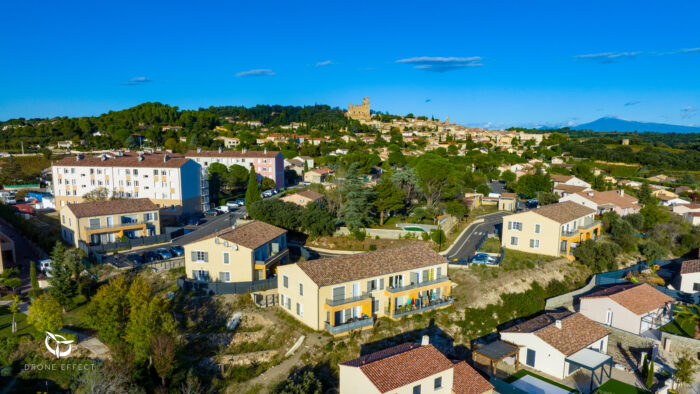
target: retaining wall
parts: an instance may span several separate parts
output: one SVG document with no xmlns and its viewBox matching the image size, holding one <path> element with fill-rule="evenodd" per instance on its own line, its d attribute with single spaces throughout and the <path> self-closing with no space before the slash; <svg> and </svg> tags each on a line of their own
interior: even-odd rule
<svg viewBox="0 0 700 394">
<path fill-rule="evenodd" d="M 573 306 L 573 301 L 576 296 L 583 294 L 593 289 L 596 285 L 596 275 L 594 275 L 584 287 L 575 290 L 561 295 L 550 298 L 546 300 L 545 310 L 557 309 L 556 308 Z"/>
<path fill-rule="evenodd" d="M 684 337 L 661 331 L 661 345 L 663 349 L 667 349 L 673 352 L 683 353 L 686 352 L 690 353 L 693 356 L 697 356 L 698 353 L 700 353 L 700 340 L 687 337 Z"/>
</svg>

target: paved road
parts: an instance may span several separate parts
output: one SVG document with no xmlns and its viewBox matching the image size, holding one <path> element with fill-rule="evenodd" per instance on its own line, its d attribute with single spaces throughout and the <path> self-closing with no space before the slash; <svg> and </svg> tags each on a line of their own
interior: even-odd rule
<svg viewBox="0 0 700 394">
<path fill-rule="evenodd" d="M 501 194 L 506 192 L 505 183 L 504 181 L 492 181 L 488 183 L 488 185 L 491 189 L 493 193 L 496 193 Z"/>
<path fill-rule="evenodd" d="M 467 260 L 475 254 L 477 245 L 484 233 L 495 233 L 497 228 L 500 230 L 503 216 L 510 214 L 510 212 L 498 212 L 480 217 L 484 222 L 472 226 L 455 241 L 454 246 L 446 257 L 451 261 L 455 259 L 463 260 Z"/>
</svg>

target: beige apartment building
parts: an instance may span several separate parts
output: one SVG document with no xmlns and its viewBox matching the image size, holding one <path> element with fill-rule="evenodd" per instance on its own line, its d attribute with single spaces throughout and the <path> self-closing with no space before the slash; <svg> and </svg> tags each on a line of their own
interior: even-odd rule
<svg viewBox="0 0 700 394">
<path fill-rule="evenodd" d="M 120 241 L 121 237 L 138 238 L 160 234 L 159 207 L 147 198 L 110 200 L 70 204 L 59 212 L 61 224 L 61 234 L 64 241 L 78 248 L 80 240 L 89 245 L 96 245 Z"/>
<path fill-rule="evenodd" d="M 316 330 L 325 330 L 334 335 L 342 335 L 352 330 L 371 328 L 375 318 L 383 316 L 397 320 L 410 315 L 451 305 L 451 282 L 447 274 L 448 260 L 422 243 L 416 243 L 407 246 L 385 249 L 377 251 L 301 262 L 279 267 L 278 290 L 282 309 L 306 325 Z"/>
<path fill-rule="evenodd" d="M 286 264 L 289 260 L 286 237 L 287 230 L 259 221 L 252 221 L 242 224 L 235 224 L 227 229 L 184 245 L 186 273 L 189 279 L 208 282 L 248 282 L 267 279 L 275 276 L 278 268 L 282 264 Z"/>
<path fill-rule="evenodd" d="M 197 163 L 184 157 L 160 152 L 151 153 L 137 152 L 118 152 L 89 157 L 79 154 L 75 157 L 67 157 L 53 163 L 51 169 L 56 208 L 60 213 L 66 205 L 83 202 L 85 194 L 98 190 L 106 191 L 112 197 L 127 199 L 147 198 L 152 200 L 161 210 L 162 215 L 177 215 L 194 213 L 201 210 L 201 168 Z"/>
<path fill-rule="evenodd" d="M 594 220 L 595 210 L 570 201 L 547 205 L 532 210 L 509 215 L 503 217 L 502 246 L 506 248 L 525 252 L 551 256 L 561 256 L 573 260 L 573 249 L 582 242 L 589 239 L 596 239 L 601 233 L 601 222 Z"/>
</svg>

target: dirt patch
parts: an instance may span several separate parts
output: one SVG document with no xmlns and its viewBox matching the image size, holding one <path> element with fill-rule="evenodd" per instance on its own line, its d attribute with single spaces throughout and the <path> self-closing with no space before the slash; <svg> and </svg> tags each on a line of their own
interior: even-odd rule
<svg viewBox="0 0 700 394">
<path fill-rule="evenodd" d="M 278 352 L 277 350 L 268 350 L 262 351 L 240 354 L 230 355 L 222 355 L 213 360 L 220 364 L 228 366 L 238 366 L 258 364 L 271 361 Z"/>
<path fill-rule="evenodd" d="M 353 237 L 320 237 L 306 242 L 306 246 L 315 247 L 325 249 L 361 251 L 366 251 L 377 248 L 376 250 L 406 245 L 418 242 L 427 243 L 431 248 L 435 244 L 415 239 L 377 239 L 368 237 L 361 242 Z"/>
<path fill-rule="evenodd" d="M 569 282 L 573 279 L 577 281 L 584 280 L 590 274 L 580 266 L 565 259 L 554 260 L 554 261 L 535 264 L 533 268 L 513 271 L 506 271 L 500 268 L 488 267 L 450 270 L 449 274 L 455 286 L 453 290 L 457 308 L 461 309 L 466 307 L 477 308 L 482 308 L 488 305 L 497 303 L 500 299 L 501 294 L 508 293 L 519 293 L 528 290 L 535 280 L 543 286 L 555 279 Z"/>
</svg>

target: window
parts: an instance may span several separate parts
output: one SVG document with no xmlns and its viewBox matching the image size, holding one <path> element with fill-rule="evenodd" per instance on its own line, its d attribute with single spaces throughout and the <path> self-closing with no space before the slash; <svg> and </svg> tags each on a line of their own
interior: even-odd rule
<svg viewBox="0 0 700 394">
<path fill-rule="evenodd" d="M 541 225 L 539 224 L 535 224 L 535 233 L 538 234 L 539 234 L 541 229 Z"/>
<path fill-rule="evenodd" d="M 62 223 L 65 224 L 65 215 L 62 215 Z"/>
<path fill-rule="evenodd" d="M 289 310 L 291 310 L 291 301 L 289 297 L 285 297 L 286 304 L 286 308 Z"/>
<path fill-rule="evenodd" d="M 223 264 L 226 265 L 230 264 L 230 253 L 228 252 L 224 252 L 223 255 Z"/>
<path fill-rule="evenodd" d="M 138 175 L 138 169 L 134 169 L 133 171 L 133 175 L 136 175 L 134 176 Z"/>
<path fill-rule="evenodd" d="M 513 246 L 517 246 L 518 244 L 518 237 L 516 237 L 512 236 L 510 242 L 511 245 Z"/>
<path fill-rule="evenodd" d="M 126 175 L 131 175 L 131 173 L 130 169 L 126 169 Z"/>
<path fill-rule="evenodd" d="M 220 272 L 220 278 L 219 278 L 221 282 L 230 282 L 230 272 L 226 271 L 222 272 Z"/>
<path fill-rule="evenodd" d="M 191 257 L 192 261 L 199 262 L 208 262 L 208 252 L 202 251 L 192 251 L 191 253 Z"/>
<path fill-rule="evenodd" d="M 284 275 L 283 276 L 283 287 L 285 288 L 289 288 L 289 280 L 288 276 Z"/>
<path fill-rule="evenodd" d="M 693 286 L 693 291 L 698 292 L 696 291 L 700 291 L 700 283 L 694 283 Z"/>
<path fill-rule="evenodd" d="M 154 169 L 153 172 L 153 173 L 156 177 L 158 174 L 158 170 Z"/>
<path fill-rule="evenodd" d="M 296 304 L 296 314 L 301 317 L 305 316 L 304 315 L 304 311 L 303 304 L 297 303 Z"/>
<path fill-rule="evenodd" d="M 299 283 L 299 295 L 302 296 L 304 295 L 303 287 L 303 283 Z"/>
<path fill-rule="evenodd" d="M 434 381 L 434 389 L 438 389 L 442 388 L 442 377 L 436 377 Z"/>
<path fill-rule="evenodd" d="M 530 239 L 530 248 L 537 249 L 539 248 L 539 239 Z"/>
<path fill-rule="evenodd" d="M 418 385 L 413 387 L 413 394 L 421 394 L 421 385 Z"/>
<path fill-rule="evenodd" d="M 372 279 L 374 280 L 369 280 L 367 283 L 367 291 L 370 292 L 377 290 L 378 290 L 378 280 L 376 279 Z"/>
<path fill-rule="evenodd" d="M 522 222 L 509 221 L 508 224 L 508 229 L 511 230 L 518 231 L 522 231 Z"/>
</svg>

